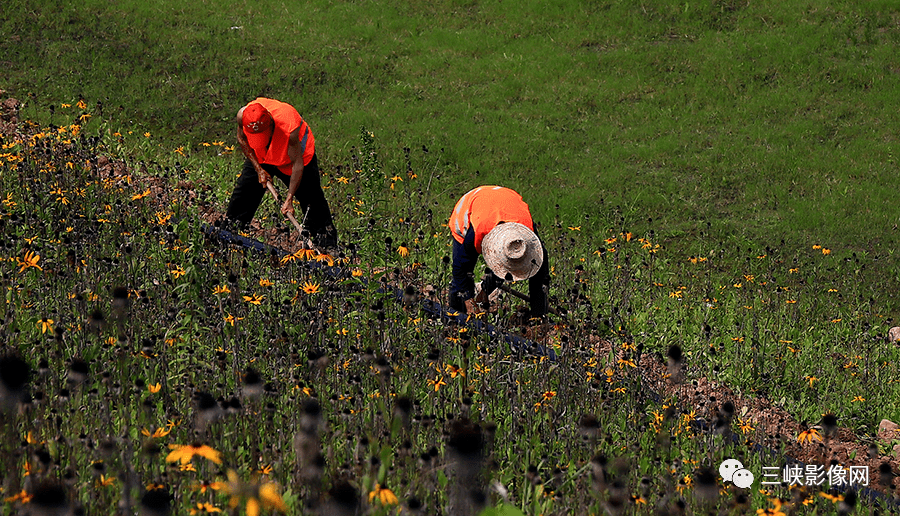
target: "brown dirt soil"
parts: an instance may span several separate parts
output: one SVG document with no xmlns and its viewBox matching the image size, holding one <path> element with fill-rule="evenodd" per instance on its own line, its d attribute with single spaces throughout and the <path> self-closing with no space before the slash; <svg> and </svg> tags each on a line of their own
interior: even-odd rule
<svg viewBox="0 0 900 516">
<path fill-rule="evenodd" d="M 810 465 L 822 466 L 826 470 L 833 459 L 843 466 L 867 466 L 869 474 L 869 488 L 876 490 L 892 498 L 900 500 L 900 491 L 895 486 L 894 477 L 900 469 L 900 460 L 892 456 L 877 453 L 878 443 L 890 443 L 892 439 L 900 438 L 900 431 L 881 430 L 876 441 L 869 440 L 848 428 L 838 426 L 832 436 L 825 436 L 822 427 L 815 425 L 820 437 L 801 443 L 798 438 L 803 431 L 810 430 L 765 396 L 744 396 L 736 394 L 732 389 L 703 377 L 694 380 L 677 383 L 670 379 L 672 371 L 655 356 L 643 354 L 639 365 L 644 384 L 665 399 L 677 399 L 678 407 L 695 411 L 695 416 L 707 422 L 714 421 L 723 403 L 730 401 L 735 407 L 735 416 L 750 424 L 754 429 L 742 437 L 771 450 L 777 450 L 784 444 L 786 457 Z M 610 342 L 597 338 L 594 340 L 598 357 L 608 357 L 614 348 Z M 884 464 L 891 466 L 891 476 L 883 479 L 879 471 Z M 770 466 L 784 467 L 788 460 L 773 458 Z M 874 453 L 870 453 L 870 444 L 874 446 Z"/>
</svg>

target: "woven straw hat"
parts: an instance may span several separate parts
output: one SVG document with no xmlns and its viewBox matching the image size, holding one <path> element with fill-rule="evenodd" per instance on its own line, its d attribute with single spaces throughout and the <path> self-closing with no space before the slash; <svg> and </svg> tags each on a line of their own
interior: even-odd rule
<svg viewBox="0 0 900 516">
<path fill-rule="evenodd" d="M 522 224 L 513 222 L 507 222 L 496 225 L 482 240 L 482 251 L 486 264 L 497 277 L 508 280 L 508 274 L 516 281 L 525 280 L 535 275 L 539 270 L 543 262 L 543 249 L 539 239 L 532 230 Z"/>
</svg>

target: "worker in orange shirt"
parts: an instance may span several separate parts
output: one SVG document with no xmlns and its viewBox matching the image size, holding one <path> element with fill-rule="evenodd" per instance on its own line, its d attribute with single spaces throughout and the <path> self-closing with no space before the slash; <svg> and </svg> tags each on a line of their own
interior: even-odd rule
<svg viewBox="0 0 900 516">
<path fill-rule="evenodd" d="M 453 240 L 452 276 L 449 298 L 449 307 L 465 314 L 473 307 L 475 292 L 474 272 L 478 256 L 483 254 L 488 270 L 482 288 L 484 300 L 505 281 L 529 280 L 530 316 L 540 318 L 545 317 L 548 311 L 549 263 L 546 250 L 534 230 L 534 225 L 528 206 L 514 190 L 498 186 L 480 186 L 468 192 L 456 203 L 449 222 Z"/>
<path fill-rule="evenodd" d="M 304 232 L 308 232 L 314 244 L 323 248 L 334 248 L 337 244 L 337 233 L 333 223 L 331 212 L 320 183 L 320 176 L 313 135 L 308 125 L 292 105 L 272 99 L 259 97 L 240 109 L 237 114 L 237 139 L 245 159 L 242 171 L 238 178 L 225 215 L 243 226 L 249 225 L 257 210 L 266 191 L 266 185 L 274 175 L 289 189 L 280 210 L 284 214 L 294 214 L 293 199 L 297 199 L 303 212 L 301 216 Z"/>
</svg>

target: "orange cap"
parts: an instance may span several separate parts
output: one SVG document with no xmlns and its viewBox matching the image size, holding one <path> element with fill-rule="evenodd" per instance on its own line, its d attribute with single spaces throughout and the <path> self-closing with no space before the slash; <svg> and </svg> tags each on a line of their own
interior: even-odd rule
<svg viewBox="0 0 900 516">
<path fill-rule="evenodd" d="M 245 134 L 251 147 L 257 148 L 258 147 L 265 148 L 270 141 L 273 129 L 272 116 L 261 103 L 253 102 L 245 107 L 242 114 L 242 127 Z"/>
</svg>

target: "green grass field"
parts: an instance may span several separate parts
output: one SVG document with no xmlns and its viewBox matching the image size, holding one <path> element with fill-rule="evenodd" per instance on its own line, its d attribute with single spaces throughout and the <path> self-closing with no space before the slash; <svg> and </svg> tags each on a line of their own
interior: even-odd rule
<svg viewBox="0 0 900 516">
<path fill-rule="evenodd" d="M 353 498 L 366 513 L 469 513 L 484 505 L 504 515 L 631 513 L 755 509 L 828 515 L 840 510 L 838 499 L 786 489 L 739 490 L 707 474 L 726 457 L 740 457 L 752 472 L 773 464 L 755 445 L 790 454 L 816 445 L 803 428 L 828 434 L 827 412 L 865 448 L 883 417 L 898 421 L 896 367 L 900 348 L 884 341 L 898 315 L 897 208 L 892 195 L 898 134 L 900 10 L 889 2 L 664 2 L 314 3 L 290 7 L 282 3 L 40 2 L 8 1 L 0 25 L 1 89 L 24 102 L 18 133 L 0 140 L 0 276 L 3 285 L 0 410 L 0 514 L 45 510 L 56 489 L 89 514 L 152 507 L 164 491 L 175 514 L 230 510 L 250 515 L 253 502 L 294 514 L 322 514 Z M 456 199 L 475 185 L 501 183 L 521 192 L 540 222 L 554 268 L 551 298 L 566 311 L 543 342 L 561 354 L 557 363 L 523 354 L 490 338 L 436 323 L 376 291 L 383 281 L 446 294 L 447 216 Z M 336 278 L 304 265 L 299 256 L 280 260 L 206 239 L 195 223 L 202 204 L 223 211 L 241 160 L 233 151 L 234 113 L 258 94 L 292 102 L 314 128 L 325 187 L 350 260 L 334 264 L 359 274 Z M 764 400 L 798 423 L 773 430 L 756 410 L 724 414 L 724 399 L 696 401 L 697 385 L 718 381 L 744 399 Z M 667 392 L 659 375 L 674 347 L 683 352 L 684 382 Z M 724 423 L 738 440 L 691 430 L 697 417 Z M 286 225 L 270 202 L 257 214 L 267 228 Z M 124 163 L 125 177 L 104 177 L 100 156 Z M 879 459 L 897 470 L 888 441 L 878 444 Z M 481 486 L 486 499 L 465 496 L 465 485 Z M 508 305 L 489 319 L 507 327 Z M 13 385 L 25 368 L 34 372 L 25 387 Z M 869 514 L 873 506 L 860 503 L 851 512 Z M 466 470 L 467 457 L 484 471 Z"/>
<path fill-rule="evenodd" d="M 0 28 L 0 46 L 6 71 L 3 87 L 41 109 L 62 99 L 103 102 L 103 112 L 115 125 L 149 130 L 167 146 L 197 149 L 200 141 L 233 140 L 232 115 L 255 95 L 266 95 L 294 103 L 316 131 L 322 166 L 337 166 L 363 126 L 378 136 L 384 158 L 397 157 L 404 146 L 441 151 L 440 172 L 449 181 L 445 207 L 472 184 L 497 183 L 516 188 L 532 203 L 538 218 L 550 218 L 557 203 L 567 224 L 581 224 L 584 216 L 617 207 L 631 229 L 642 232 L 652 226 L 665 244 L 697 252 L 694 240 L 707 223 L 710 236 L 724 246 L 826 245 L 840 253 L 856 251 L 888 256 L 894 249 L 900 213 L 892 197 L 899 116 L 895 107 L 900 69 L 896 7 L 889 2 L 659 2 L 648 4 L 605 2 L 400 2 L 231 3 L 99 2 L 27 2 L 12 0 Z M 229 188 L 231 179 L 217 171 L 208 178 Z"/>
</svg>

